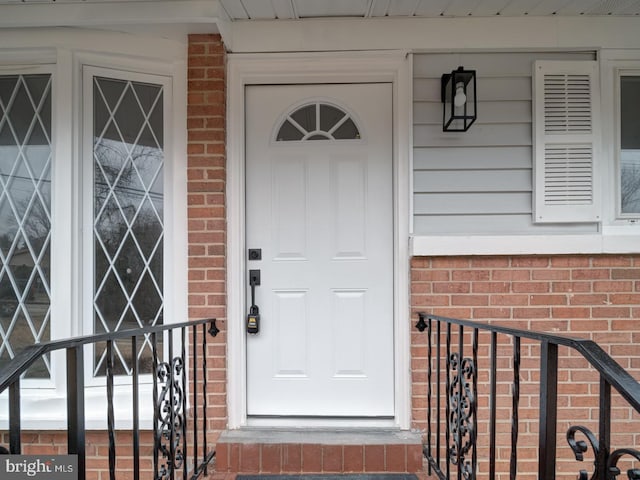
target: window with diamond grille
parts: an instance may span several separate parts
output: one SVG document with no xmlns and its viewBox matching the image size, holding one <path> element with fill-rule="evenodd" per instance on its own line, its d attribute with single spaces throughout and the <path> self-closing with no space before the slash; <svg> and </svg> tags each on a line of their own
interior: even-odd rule
<svg viewBox="0 0 640 480">
<path fill-rule="evenodd" d="M 163 133 L 163 86 L 159 85 L 112 78 L 93 77 L 93 177 L 94 184 L 93 227 L 94 269 L 94 333 L 109 332 L 163 323 L 163 172 L 164 168 Z M 130 342 L 115 344 L 116 374 L 131 374 L 133 354 L 137 355 L 143 372 L 150 372 L 152 353 L 149 339 L 145 339 L 137 352 L 132 352 Z M 106 367 L 106 348 L 95 348 L 93 371 L 95 375 L 104 375 Z"/>
<path fill-rule="evenodd" d="M 50 256 L 51 224 L 51 169 L 52 159 L 51 136 L 51 74 L 30 74 L 26 75 L 0 75 L 0 367 L 15 356 L 17 352 L 26 346 L 50 340 Z M 50 358 L 46 357 L 32 366 L 25 374 L 30 378 L 51 378 Z"/>
</svg>

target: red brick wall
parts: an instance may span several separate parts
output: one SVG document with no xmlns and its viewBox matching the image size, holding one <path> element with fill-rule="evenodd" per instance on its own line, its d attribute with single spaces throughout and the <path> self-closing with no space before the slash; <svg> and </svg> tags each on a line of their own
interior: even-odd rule
<svg viewBox="0 0 640 480">
<path fill-rule="evenodd" d="M 575 255 L 567 256 L 419 257 L 411 260 L 413 427 L 427 430 L 427 336 L 413 328 L 418 312 L 498 324 L 518 328 L 568 334 L 596 341 L 636 378 L 640 376 L 640 255 Z M 559 351 L 558 436 L 558 471 L 567 471 L 568 478 L 575 478 L 581 467 L 591 472 L 589 455 L 581 465 L 573 461 L 564 436 L 569 425 L 586 425 L 597 434 L 598 377 L 585 361 L 562 347 Z M 539 344 L 523 340 L 520 379 L 520 401 L 518 454 L 520 478 L 537 478 L 536 446 L 538 442 L 539 368 Z M 498 469 L 509 472 L 511 421 L 511 386 L 513 382 L 512 339 L 499 335 L 498 380 L 504 384 L 498 388 Z M 612 446 L 618 448 L 640 446 L 640 419 L 614 394 Z M 479 417 L 486 422 L 479 426 L 480 439 L 486 443 L 487 433 L 488 335 L 479 337 Z M 480 471 L 486 471 L 487 450 L 483 446 L 479 450 Z M 467 333 L 464 342 L 465 356 L 471 356 L 471 336 Z M 453 329 L 453 344 L 457 347 L 457 329 Z"/>
<path fill-rule="evenodd" d="M 109 480 L 109 443 L 107 431 L 86 431 L 86 480 Z M 51 431 L 47 432 L 31 431 L 24 431 L 21 438 L 22 444 L 22 455 L 67 455 L 67 436 L 66 431 Z M 116 431 L 116 468 L 118 480 L 132 480 L 133 453 L 133 439 L 130 431 Z M 153 478 L 153 436 L 151 431 L 142 431 L 139 438 L 140 452 L 140 468 L 141 478 Z M 5 431 L 0 438 L 0 444 L 9 445 L 9 435 Z"/>
<path fill-rule="evenodd" d="M 190 35 L 188 50 L 188 95 L 187 116 L 188 138 L 188 254 L 189 282 L 188 289 L 189 319 L 216 318 L 220 333 L 210 341 L 207 361 L 208 373 L 208 427 L 212 442 L 216 440 L 218 432 L 225 429 L 227 424 L 226 395 L 226 276 L 226 260 L 225 161 L 225 50 L 219 35 Z"/>
</svg>

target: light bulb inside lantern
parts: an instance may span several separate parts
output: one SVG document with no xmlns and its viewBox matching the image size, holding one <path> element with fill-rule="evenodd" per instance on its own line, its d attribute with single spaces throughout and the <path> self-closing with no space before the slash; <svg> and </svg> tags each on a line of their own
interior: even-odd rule
<svg viewBox="0 0 640 480">
<path fill-rule="evenodd" d="M 466 102 L 467 98 L 464 92 L 464 83 L 459 81 L 456 85 L 456 93 L 454 98 L 454 102 L 453 102 L 455 107 L 463 107 Z"/>
</svg>

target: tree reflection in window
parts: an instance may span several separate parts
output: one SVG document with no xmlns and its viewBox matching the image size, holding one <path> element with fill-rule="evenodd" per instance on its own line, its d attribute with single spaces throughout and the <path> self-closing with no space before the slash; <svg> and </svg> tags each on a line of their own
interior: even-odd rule
<svg viewBox="0 0 640 480">
<path fill-rule="evenodd" d="M 334 105 L 319 102 L 315 102 L 298 108 L 287 116 L 278 130 L 276 137 L 277 141 L 335 140 L 351 140 L 360 139 L 360 132 L 350 115 Z"/>
<path fill-rule="evenodd" d="M 640 121 L 637 110 L 640 103 L 640 75 L 621 76 L 621 95 L 620 102 L 621 117 L 620 121 L 621 129 L 620 135 L 621 145 L 620 158 L 621 214 L 636 217 L 640 214 Z"/>
<path fill-rule="evenodd" d="M 164 163 L 163 140 L 163 86 L 116 79 L 94 77 L 94 145 L 93 149 L 94 173 L 94 333 L 109 332 L 163 323 L 163 169 Z M 130 374 L 133 366 L 133 354 L 129 341 L 115 343 L 115 364 L 117 374 Z M 151 372 L 152 351 L 148 337 L 135 353 L 140 361 L 142 372 Z M 94 358 L 94 375 L 104 375 L 106 366 L 106 346 L 96 347 Z"/>
<path fill-rule="evenodd" d="M 51 74 L 30 74 L 26 75 L 0 75 L 0 368 L 16 355 L 25 346 L 50 341 L 51 308 L 50 303 L 51 201 L 51 180 L 52 160 L 51 137 Z M 37 361 L 24 375 L 29 378 L 50 378 L 51 372 L 50 356 L 46 355 Z"/>
</svg>

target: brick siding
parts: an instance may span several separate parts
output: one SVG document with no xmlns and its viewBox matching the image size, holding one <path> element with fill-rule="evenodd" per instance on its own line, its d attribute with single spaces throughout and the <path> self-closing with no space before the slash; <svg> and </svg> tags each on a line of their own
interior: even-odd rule
<svg viewBox="0 0 640 480">
<path fill-rule="evenodd" d="M 565 256 L 417 257 L 411 260 L 412 354 L 412 410 L 413 427 L 425 431 L 427 427 L 427 336 L 413 328 L 419 312 L 492 323 L 523 329 L 560 333 L 594 340 L 636 378 L 640 378 L 640 255 L 574 255 Z M 579 356 L 561 348 L 559 352 L 558 427 L 558 472 L 566 472 L 567 478 L 575 478 L 580 468 L 591 471 L 589 458 L 580 464 L 571 459 L 571 453 L 564 437 L 569 425 L 585 425 L 597 434 L 599 378 Z M 518 452 L 519 478 L 537 478 L 537 453 L 533 447 L 538 443 L 538 415 L 539 345 L 523 340 L 520 376 L 520 399 Z M 498 379 L 504 384 L 498 388 L 498 449 L 496 462 L 500 471 L 509 472 L 511 420 L 512 344 L 510 339 L 502 338 L 510 343 L 499 347 Z M 640 418 L 629 410 L 617 395 L 613 393 L 612 428 L 612 448 L 637 446 L 640 442 Z M 479 412 L 479 418 L 487 419 L 488 396 L 482 392 L 488 381 L 488 337 L 480 335 L 479 345 L 479 404 L 485 408 Z M 486 461 L 487 424 L 483 423 L 478 430 L 482 444 L 479 448 L 479 462 Z M 470 352 L 471 339 L 467 337 L 464 341 L 466 352 Z"/>
<path fill-rule="evenodd" d="M 109 480 L 109 444 L 108 433 L 105 429 L 100 431 L 87 431 L 85 444 L 86 452 L 86 480 Z M 67 451 L 67 431 L 23 431 L 21 439 L 22 443 L 22 455 L 65 455 Z M 132 452 L 133 439 L 130 431 L 117 431 L 115 436 L 116 450 L 116 468 L 118 480 L 133 480 L 133 456 Z M 153 436 L 151 431 L 141 432 L 139 439 L 140 451 L 140 478 L 153 478 Z M 5 432 L 0 438 L 0 444 L 9 445 L 9 434 Z"/>
<path fill-rule="evenodd" d="M 226 184 L 225 129 L 225 49 L 219 35 L 190 35 L 188 49 L 188 94 L 187 115 L 188 137 L 188 270 L 188 292 L 189 318 L 193 320 L 212 317 L 216 318 L 220 333 L 209 342 L 207 364 L 208 371 L 207 380 L 208 425 L 207 429 L 211 436 L 208 440 L 213 443 L 227 424 L 226 387 L 226 231 L 225 188 Z"/>
</svg>

